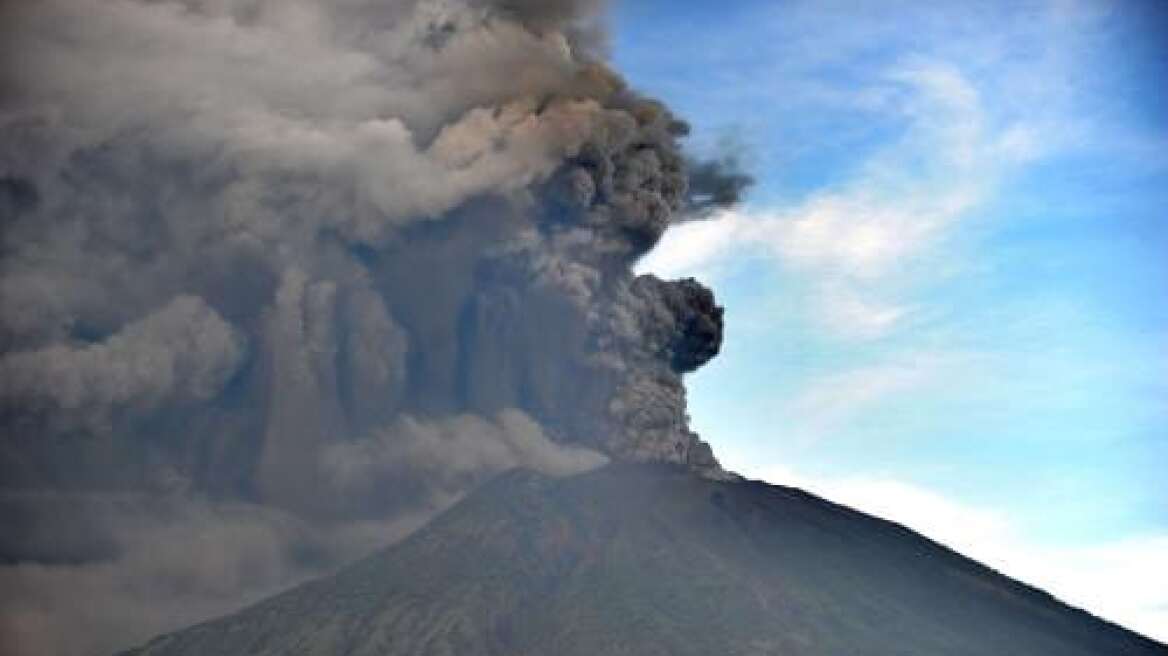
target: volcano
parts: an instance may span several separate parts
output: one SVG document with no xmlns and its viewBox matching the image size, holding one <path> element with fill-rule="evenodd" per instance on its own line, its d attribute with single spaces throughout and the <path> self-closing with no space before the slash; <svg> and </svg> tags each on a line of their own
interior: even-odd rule
<svg viewBox="0 0 1168 656">
<path fill-rule="evenodd" d="M 1167 647 L 1064 604 L 1048 594 L 1011 579 L 903 527 L 827 501 L 797 489 L 743 480 L 711 480 L 674 465 L 615 464 L 585 474 L 555 479 L 519 469 L 499 476 L 407 539 L 327 577 L 304 584 L 232 615 L 158 638 L 121 656 L 237 656 L 543 655 L 652 655 L 769 654 L 791 656 L 1008 656 L 1147 656 L 1168 654 Z"/>
</svg>

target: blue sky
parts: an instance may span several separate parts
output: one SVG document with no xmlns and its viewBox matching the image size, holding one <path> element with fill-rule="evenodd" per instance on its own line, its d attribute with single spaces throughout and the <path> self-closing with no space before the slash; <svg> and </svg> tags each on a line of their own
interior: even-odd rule
<svg viewBox="0 0 1168 656">
<path fill-rule="evenodd" d="M 1168 640 L 1168 424 L 1168 82 L 1168 5 L 1147 1 L 928 2 L 689 2 L 644 0 L 615 7 L 613 58 L 634 85 L 665 100 L 694 125 L 693 149 L 708 155 L 736 153 L 759 182 L 745 205 L 715 220 L 676 227 L 640 268 L 672 277 L 692 274 L 711 284 L 728 310 L 724 354 L 689 379 L 693 421 L 730 469 L 778 483 L 793 483 L 906 524 L 1105 616 Z"/>
</svg>

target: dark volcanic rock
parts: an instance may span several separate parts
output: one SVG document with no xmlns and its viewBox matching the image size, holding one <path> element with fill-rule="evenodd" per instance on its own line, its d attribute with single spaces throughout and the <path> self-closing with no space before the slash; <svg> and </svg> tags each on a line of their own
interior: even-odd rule
<svg viewBox="0 0 1168 656">
<path fill-rule="evenodd" d="M 668 465 L 616 465 L 588 474 L 558 481 L 519 471 L 499 478 L 404 542 L 349 567 L 334 576 L 307 584 L 228 617 L 159 638 L 128 656 L 345 655 L 679 655 L 741 654 L 905 656 L 1145 656 L 1168 654 L 1165 647 L 1061 603 L 1042 592 L 1013 581 L 897 525 L 878 520 L 793 489 L 752 482 L 707 480 Z"/>
</svg>

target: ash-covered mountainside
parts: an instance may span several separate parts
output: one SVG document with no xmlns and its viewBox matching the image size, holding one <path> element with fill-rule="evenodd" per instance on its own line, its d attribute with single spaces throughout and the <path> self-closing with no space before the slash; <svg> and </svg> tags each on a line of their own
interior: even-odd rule
<svg viewBox="0 0 1168 656">
<path fill-rule="evenodd" d="M 458 654 L 462 656 L 637 655 L 938 656 L 1165 656 L 1168 648 L 1063 604 L 1044 593 L 1011 580 L 895 524 L 870 517 L 794 489 L 753 482 L 708 480 L 672 466 L 614 465 L 589 473 L 556 480 L 522 470 L 502 475 L 407 540 L 324 579 L 311 582 L 228 617 L 159 638 L 124 656 L 373 656 Z"/>
</svg>

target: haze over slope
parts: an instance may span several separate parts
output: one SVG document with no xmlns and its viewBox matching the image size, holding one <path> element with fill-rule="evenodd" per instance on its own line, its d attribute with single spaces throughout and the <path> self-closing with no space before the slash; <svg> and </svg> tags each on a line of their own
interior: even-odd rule
<svg viewBox="0 0 1168 656">
<path fill-rule="evenodd" d="M 329 578 L 310 583 L 240 613 L 155 640 L 131 656 L 199 656 L 204 654 L 305 655 L 468 655 L 727 654 L 953 656 L 1147 656 L 1168 654 L 1167 648 L 1064 605 L 1044 593 L 1011 580 L 899 526 L 830 503 L 797 490 L 751 482 L 707 480 L 671 466 L 612 465 L 597 471 L 559 480 L 523 471 L 503 475 L 410 538 Z"/>
</svg>

